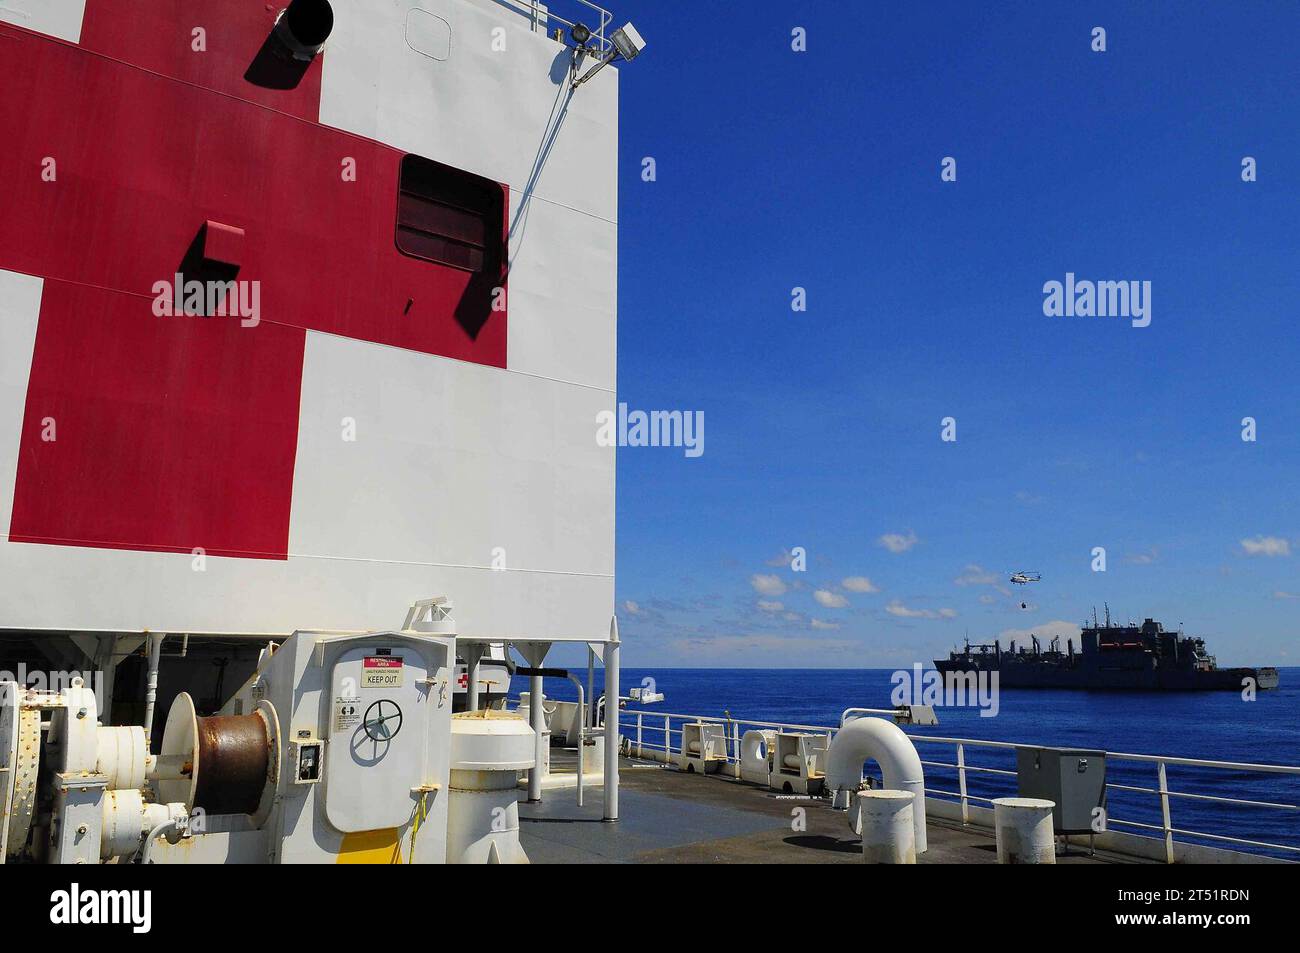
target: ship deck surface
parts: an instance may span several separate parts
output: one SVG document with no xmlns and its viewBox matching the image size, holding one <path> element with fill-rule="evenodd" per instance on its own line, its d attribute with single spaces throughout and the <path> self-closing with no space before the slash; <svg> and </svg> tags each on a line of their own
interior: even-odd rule
<svg viewBox="0 0 1300 953">
<path fill-rule="evenodd" d="M 706 777 L 623 759 L 620 774 L 620 821 L 603 823 L 601 787 L 588 787 L 583 808 L 577 807 L 573 788 L 546 789 L 539 804 L 520 803 L 521 841 L 533 863 L 862 863 L 860 840 L 849 829 L 845 813 L 832 811 L 827 800 L 778 794 L 747 783 L 713 775 Z M 927 831 L 929 850 L 918 858 L 919 863 L 996 864 L 993 834 L 983 829 L 930 818 Z M 1075 847 L 1069 855 L 1058 854 L 1057 863 L 1140 863 L 1138 859 L 1099 852 L 1093 857 Z M 798 806 L 806 807 L 806 831 L 792 831 L 791 810 Z"/>
</svg>

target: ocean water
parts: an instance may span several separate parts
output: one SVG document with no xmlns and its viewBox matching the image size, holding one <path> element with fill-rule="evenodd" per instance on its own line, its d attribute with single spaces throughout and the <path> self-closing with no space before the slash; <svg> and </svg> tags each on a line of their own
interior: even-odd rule
<svg viewBox="0 0 1300 953">
<path fill-rule="evenodd" d="M 982 717 L 975 708 L 938 708 L 939 727 L 907 727 L 909 734 L 1100 749 L 1107 751 L 1251 763 L 1300 765 L 1300 668 L 1280 668 L 1280 687 L 1247 703 L 1235 692 L 1171 693 L 1002 689 L 996 717 Z M 719 717 L 729 710 L 733 718 L 824 726 L 838 725 L 842 710 L 852 706 L 890 708 L 891 670 L 623 669 L 622 693 L 650 678 L 666 700 L 644 710 Z M 1291 805 L 1291 810 L 1237 805 L 1171 797 L 1171 825 L 1178 829 L 1300 847 L 1300 777 L 1172 765 L 1167 767 L 1169 790 Z M 1161 825 L 1160 801 L 1156 794 L 1109 790 L 1108 813 L 1116 830 L 1153 836 L 1161 834 L 1114 823 L 1119 820 Z M 1157 789 L 1156 765 L 1109 761 L 1106 778 L 1111 784 Z M 1015 794 L 1015 777 L 968 773 L 968 794 L 991 797 Z M 1015 770 L 1013 752 L 966 747 L 966 764 Z M 956 771 L 927 767 L 926 787 L 957 790 Z M 919 744 L 922 760 L 954 762 L 953 746 Z M 646 742 L 662 743 L 662 719 L 648 713 L 644 719 Z M 576 698 L 572 686 L 550 678 L 546 688 L 558 698 Z M 1213 844 L 1210 840 L 1179 833 L 1176 839 Z M 1253 849 L 1300 861 L 1300 854 Z"/>
</svg>

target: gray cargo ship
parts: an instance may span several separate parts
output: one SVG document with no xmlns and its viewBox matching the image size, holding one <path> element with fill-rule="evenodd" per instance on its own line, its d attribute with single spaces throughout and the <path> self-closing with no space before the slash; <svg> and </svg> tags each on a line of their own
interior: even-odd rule
<svg viewBox="0 0 1300 953">
<path fill-rule="evenodd" d="M 953 650 L 947 659 L 934 660 L 939 672 L 998 672 L 1001 688 L 1051 688 L 1185 691 L 1212 690 L 1274 689 L 1280 684 L 1276 667 L 1219 668 L 1215 657 L 1207 653 L 1204 639 L 1165 630 L 1160 622 L 1148 618 L 1141 624 L 1112 624 L 1108 610 L 1103 624 L 1095 619 L 1081 630 L 1081 651 L 1075 652 L 1074 639 L 1067 639 L 1066 651 L 1061 651 L 1059 638 L 1053 638 L 1045 651 L 1034 635 L 1028 648 L 1014 643 L 1004 652 L 999 643 L 971 645 L 968 640 L 962 650 Z"/>
</svg>

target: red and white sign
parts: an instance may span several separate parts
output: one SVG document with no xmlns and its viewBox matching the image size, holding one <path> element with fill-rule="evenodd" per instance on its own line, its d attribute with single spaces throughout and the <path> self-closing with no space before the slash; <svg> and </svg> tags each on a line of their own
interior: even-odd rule
<svg viewBox="0 0 1300 953">
<path fill-rule="evenodd" d="M 364 658 L 363 665 L 362 688 L 393 688 L 402 686 L 403 664 L 403 658 L 399 656 L 369 656 Z"/>
</svg>

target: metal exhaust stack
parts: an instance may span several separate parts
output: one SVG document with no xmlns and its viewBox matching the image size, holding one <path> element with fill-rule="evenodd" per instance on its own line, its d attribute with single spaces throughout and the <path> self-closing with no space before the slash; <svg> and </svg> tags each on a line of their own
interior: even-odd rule
<svg viewBox="0 0 1300 953">
<path fill-rule="evenodd" d="M 334 23 L 334 14 L 329 0 L 292 0 L 288 7 L 282 11 L 276 23 L 274 34 L 296 60 L 309 61 L 320 53 L 332 31 Z"/>
</svg>

